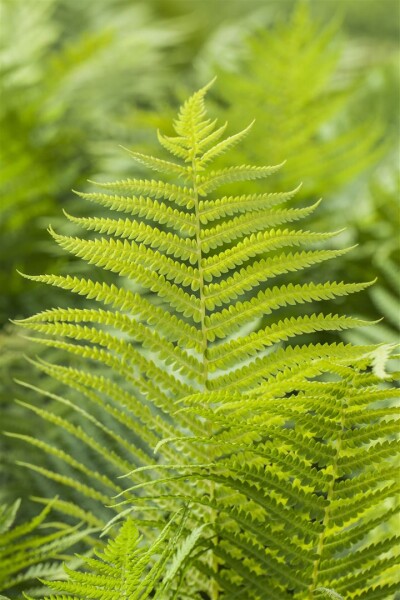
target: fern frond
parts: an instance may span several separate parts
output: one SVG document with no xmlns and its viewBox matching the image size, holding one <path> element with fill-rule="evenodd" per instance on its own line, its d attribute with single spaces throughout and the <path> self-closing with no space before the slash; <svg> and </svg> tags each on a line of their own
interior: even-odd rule
<svg viewBox="0 0 400 600">
<path fill-rule="evenodd" d="M 304 251 L 295 253 L 279 254 L 269 258 L 254 261 L 249 265 L 238 270 L 232 275 L 216 283 L 207 284 L 204 289 L 207 305 L 210 311 L 215 308 L 238 298 L 246 292 L 251 290 L 261 283 L 282 274 L 285 274 L 309 267 L 334 258 L 347 253 L 349 249 L 343 250 L 326 250 Z M 204 279 L 208 282 L 208 277 Z"/>
<path fill-rule="evenodd" d="M 286 286 L 275 287 L 260 292 L 250 301 L 231 304 L 228 309 L 213 313 L 206 321 L 208 336 L 212 342 L 216 336 L 222 338 L 238 329 L 245 323 L 261 316 L 269 314 L 280 307 L 319 300 L 330 299 L 366 289 L 372 283 L 360 284 L 350 284 L 331 282 L 323 284 L 290 284 Z"/>
<path fill-rule="evenodd" d="M 163 198 L 174 203 L 178 206 L 192 208 L 194 204 L 193 190 L 189 187 L 166 183 L 162 181 L 152 180 L 128 179 L 125 180 L 107 183 L 97 182 L 90 182 L 101 188 L 113 191 L 129 193 L 140 195 L 146 195 L 156 199 Z"/>
<path fill-rule="evenodd" d="M 242 406 L 242 395 L 237 390 L 248 389 L 251 396 L 265 390 L 272 396 L 277 393 L 285 394 L 296 389 L 299 383 L 305 388 L 304 376 L 311 377 L 321 374 L 329 363 L 328 358 L 335 361 L 336 369 L 340 366 L 353 365 L 358 368 L 364 368 L 372 363 L 376 349 L 372 346 L 362 347 L 345 346 L 341 344 L 326 344 L 284 348 L 258 359 L 251 364 L 214 379 L 210 380 L 210 388 L 218 391 L 209 392 L 206 398 L 200 394 L 185 398 L 185 402 L 193 403 L 199 397 L 199 403 L 204 405 L 204 402 L 224 402 L 228 399 L 231 406 L 236 402 L 238 406 Z M 377 390 L 370 388 L 367 393 L 353 393 L 352 408 L 347 408 L 347 418 L 355 424 L 367 421 L 373 416 L 377 418 L 390 415 L 393 409 L 388 408 L 380 410 L 376 409 L 371 413 L 366 414 L 364 408 L 360 409 L 360 403 L 367 405 L 372 402 L 397 396 L 397 390 Z M 376 377 L 369 376 L 369 383 L 376 383 Z M 313 386 L 309 381 L 306 388 L 311 391 Z M 264 378 L 266 382 L 265 385 L 259 386 Z M 247 401 L 245 407 L 250 407 L 251 403 Z M 362 378 L 366 382 L 366 375 Z M 346 439 L 351 436 L 345 434 Z M 293 388 L 292 378 L 295 382 Z"/>
<path fill-rule="evenodd" d="M 162 145 L 180 163 L 132 153 L 138 162 L 167 175 L 172 182 L 133 179 L 99 185 L 106 192 L 81 196 L 131 217 L 67 217 L 75 224 L 100 235 L 90 240 L 50 232 L 60 247 L 84 261 L 118 276 L 117 283 L 105 283 L 92 279 L 55 275 L 28 276 L 33 280 L 64 289 L 100 303 L 83 309 L 51 308 L 19 323 L 37 333 L 36 342 L 61 350 L 80 364 L 53 365 L 37 360 L 40 370 L 75 392 L 78 402 L 70 402 L 64 395 L 45 392 L 48 407 L 26 406 L 31 412 L 67 433 L 81 448 L 97 456 L 100 467 L 93 470 L 72 443 L 68 450 L 28 434 L 12 434 L 62 463 L 66 470 L 59 473 L 54 465 L 39 466 L 24 461 L 29 468 L 72 491 L 94 508 L 87 514 L 64 499 L 56 507 L 76 518 L 99 520 L 100 504 L 111 507 L 110 532 L 121 517 L 128 518 L 117 536 L 96 559 L 87 560 L 87 573 L 67 570 L 68 580 L 52 586 L 58 592 L 78 598 L 120 598 L 122 593 L 132 598 L 237 598 L 263 600 L 268 589 L 268 598 L 314 599 L 321 589 L 355 598 L 369 587 L 377 595 L 388 589 L 385 578 L 394 566 L 396 536 L 383 534 L 377 541 L 370 537 L 382 525 L 384 508 L 392 512 L 397 486 L 394 470 L 396 419 L 385 363 L 392 346 L 354 346 L 337 342 L 291 346 L 287 342 L 315 332 L 337 332 L 367 324 L 362 318 L 320 311 L 309 305 L 362 291 L 372 283 L 313 282 L 310 275 L 304 282 L 275 280 L 283 274 L 295 274 L 342 255 L 349 250 L 313 248 L 338 234 L 278 227 L 307 217 L 318 205 L 294 209 L 282 206 L 296 191 L 274 194 L 265 191 L 218 197 L 212 194 L 219 186 L 265 178 L 281 167 L 236 166 L 213 170 L 208 164 L 243 138 L 247 130 L 220 141 L 225 130 L 206 116 L 204 100 L 208 85 L 185 102 L 174 124 L 176 136 L 158 135 Z M 170 523 L 157 539 L 154 529 L 183 506 L 191 506 L 180 526 Z M 53 410 L 55 405 L 65 406 L 79 421 L 78 425 Z M 141 543 L 131 515 L 142 521 L 146 544 Z M 184 540 L 173 558 L 173 549 L 183 533 Z M 301 307 L 297 314 L 287 314 L 290 306 Z"/>
<path fill-rule="evenodd" d="M 79 218 L 71 216 L 67 214 L 68 219 L 86 229 L 135 241 L 148 247 L 163 251 L 168 251 L 169 254 L 183 260 L 189 260 L 191 264 L 196 263 L 195 245 L 193 240 L 187 239 L 183 239 L 175 234 L 163 232 L 142 223 L 132 223 L 130 220 L 101 218 L 97 217 L 93 218 Z M 62 238 L 54 234 L 55 239 L 61 244 Z"/>
<path fill-rule="evenodd" d="M 130 346 L 112 335 L 99 331 L 95 328 L 90 328 L 85 325 L 75 325 L 75 323 L 92 323 L 110 326 L 130 336 L 132 340 L 143 343 L 143 347 L 156 353 L 163 360 L 171 364 L 177 371 L 196 379 L 201 375 L 201 365 L 198 360 L 158 335 L 156 332 L 141 324 L 132 320 L 126 315 L 117 315 L 113 312 L 96 310 L 92 311 L 77 309 L 59 317 L 59 322 L 29 323 L 28 327 L 33 330 L 50 335 L 88 341 L 94 344 L 98 344 L 125 355 L 129 357 L 131 355 Z M 21 321 L 19 325 L 24 325 Z"/>
<path fill-rule="evenodd" d="M 44 581 L 48 586 L 61 594 L 47 596 L 42 600 L 61 600 L 72 595 L 75 599 L 106 598 L 110 600 L 120 600 L 123 596 L 134 600 L 144 599 L 149 597 L 157 599 L 177 597 L 180 586 L 180 573 L 184 574 L 185 565 L 190 555 L 195 549 L 204 527 L 198 527 L 184 537 L 182 518 L 177 528 L 172 520 L 168 523 L 155 541 L 147 548 L 142 545 L 142 539 L 136 526 L 132 520 L 128 519 L 123 524 L 114 540 L 110 540 L 102 552 L 98 552 L 96 557 L 85 559 L 86 571 L 78 571 L 65 567 L 65 571 L 69 578 L 65 581 Z"/>
<path fill-rule="evenodd" d="M 254 120 L 251 124 L 241 131 L 229 137 L 213 146 L 204 153 L 201 157 L 199 161 L 199 166 L 204 167 L 210 162 L 214 160 L 219 156 L 226 152 L 240 142 L 247 134 L 250 130 L 254 123 Z"/>
<path fill-rule="evenodd" d="M 207 278 L 214 277 L 218 277 L 240 266 L 251 258 L 280 248 L 312 244 L 327 240 L 337 234 L 333 233 L 319 233 L 304 231 L 271 229 L 264 232 L 254 233 L 237 243 L 234 248 L 230 248 L 220 253 L 204 259 L 201 266 Z"/>
<path fill-rule="evenodd" d="M 178 176 L 186 177 L 188 173 L 187 169 L 178 164 L 168 161 L 163 160 L 136 152 L 132 152 L 126 148 L 124 148 L 134 160 L 153 170 L 164 173 L 173 175 Z"/>
<path fill-rule="evenodd" d="M 205 253 L 223 244 L 228 244 L 247 233 L 263 229 L 267 226 L 273 227 L 281 224 L 295 221 L 309 215 L 317 207 L 319 203 L 304 209 L 286 209 L 279 211 L 275 210 L 268 213 L 262 212 L 250 213 L 234 219 L 229 223 L 222 224 L 212 228 L 203 230 L 202 237 L 202 245 Z"/>
<path fill-rule="evenodd" d="M 29 276 L 23 275 L 29 279 L 71 291 L 111 306 L 122 310 L 129 311 L 132 315 L 162 331 L 166 338 L 188 348 L 200 349 L 201 337 L 198 330 L 181 319 L 161 308 L 156 306 L 138 294 L 117 286 L 71 276 Z M 68 315 L 74 314 L 74 309 L 51 309 L 24 320 L 24 323 L 40 321 L 47 321 L 68 320 Z"/>
</svg>

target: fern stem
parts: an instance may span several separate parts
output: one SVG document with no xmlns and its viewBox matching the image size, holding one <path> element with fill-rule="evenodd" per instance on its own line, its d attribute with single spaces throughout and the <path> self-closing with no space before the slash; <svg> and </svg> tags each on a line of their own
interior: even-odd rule
<svg viewBox="0 0 400 600">
<path fill-rule="evenodd" d="M 208 343 L 205 324 L 206 310 L 204 288 L 204 275 L 202 265 L 202 249 L 200 232 L 201 228 L 198 191 L 197 186 L 197 169 L 195 156 L 192 157 L 192 182 L 194 195 L 195 217 L 195 230 L 198 259 L 199 285 L 199 293 L 201 317 L 200 324 L 202 336 L 202 354 L 203 376 L 203 384 L 205 389 L 207 389 L 208 375 L 208 364 L 207 353 Z"/>
<path fill-rule="evenodd" d="M 208 344 L 207 331 L 205 322 L 206 314 L 206 306 L 204 290 L 205 285 L 202 261 L 201 223 L 200 219 L 199 198 L 197 184 L 197 168 L 195 154 L 192 159 L 192 183 L 194 196 L 195 218 L 195 230 L 198 259 L 197 263 L 199 275 L 199 293 L 201 317 L 200 323 L 202 338 L 202 343 L 201 362 L 203 366 L 203 386 L 204 390 L 208 390 Z M 210 600 L 218 600 L 219 596 L 219 587 L 216 582 L 211 581 L 209 590 L 210 596 Z M 212 552 L 209 558 L 209 566 L 212 572 L 217 572 L 218 566 L 215 555 Z M 210 500 L 213 501 L 215 497 L 215 483 L 211 481 L 208 484 Z M 214 510 L 210 508 L 210 524 L 215 523 L 216 515 Z M 212 430 L 212 423 L 209 424 L 208 432 L 211 436 Z"/>
</svg>

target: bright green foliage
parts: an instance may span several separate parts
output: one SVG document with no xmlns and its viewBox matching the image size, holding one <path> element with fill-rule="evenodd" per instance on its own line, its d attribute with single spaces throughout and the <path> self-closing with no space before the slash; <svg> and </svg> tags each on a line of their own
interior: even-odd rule
<svg viewBox="0 0 400 600">
<path fill-rule="evenodd" d="M 184 571 L 185 564 L 202 531 L 202 527 L 195 529 L 186 539 L 182 539 L 183 519 L 178 530 L 174 533 L 171 527 L 172 521 L 165 527 L 157 539 L 147 548 L 143 547 L 141 537 L 133 521 L 128 519 L 124 523 L 114 540 L 110 540 L 104 550 L 96 553 L 98 557 L 85 559 L 85 564 L 89 571 L 79 572 L 64 568 L 69 577 L 68 581 L 52 582 L 45 582 L 56 591 L 71 595 L 76 599 L 88 600 L 90 598 L 113 600 L 120 600 L 124 598 L 131 600 L 143 600 L 149 597 L 160 600 L 165 598 L 180 597 L 176 595 L 179 588 L 180 572 Z M 65 600 L 65 595 L 48 595 L 45 600 Z"/>
<path fill-rule="evenodd" d="M 398 409 L 388 408 L 382 401 L 398 395 L 397 390 L 378 389 L 379 378 L 364 369 L 371 358 L 365 357 L 353 362 L 357 369 L 340 366 L 341 359 L 334 361 L 321 360 L 303 366 L 301 374 L 293 368 L 286 368 L 275 375 L 271 373 L 262 386 L 244 394 L 234 391 L 203 393 L 184 399 L 180 405 L 188 415 L 205 418 L 202 435 L 170 440 L 181 447 L 181 463 L 172 467 L 150 486 L 155 499 L 167 493 L 168 486 L 181 479 L 192 480 L 191 502 L 208 511 L 215 533 L 212 564 L 197 566 L 206 576 L 215 580 L 220 591 L 218 598 L 316 598 L 318 589 L 326 588 L 346 598 L 391 598 L 398 586 L 395 568 L 398 560 L 399 537 L 389 532 L 376 542 L 371 542 L 370 535 L 396 511 L 395 496 L 398 489 L 394 460 L 398 447 L 395 437 L 398 430 Z M 193 448 L 200 449 L 211 458 L 207 465 L 183 467 L 193 453 Z M 172 495 L 178 504 L 186 498 L 183 493 Z M 315 375 L 324 372 L 324 379 L 315 380 Z M 211 485 L 209 494 L 205 494 L 206 484 Z M 144 501 L 139 497 L 136 506 Z"/>
<path fill-rule="evenodd" d="M 43 524 L 51 509 L 51 503 L 38 515 L 30 521 L 12 527 L 21 501 L 16 501 L 12 506 L 0 505 L 0 592 L 10 592 L 23 589 L 29 584 L 32 595 L 35 591 L 39 593 L 37 577 L 56 578 L 62 574 L 61 560 L 68 558 L 67 550 L 88 535 L 87 531 L 80 531 L 75 527 L 58 527 L 51 529 L 49 525 Z M 44 532 L 44 528 L 51 531 Z"/>
<path fill-rule="evenodd" d="M 366 324 L 357 317 L 307 310 L 308 305 L 360 291 L 371 283 L 311 282 L 308 270 L 346 252 L 320 247 L 336 233 L 317 233 L 291 225 L 317 208 L 285 209 L 284 202 L 295 192 L 236 194 L 220 195 L 219 187 L 266 177 L 281 167 L 243 165 L 220 168 L 212 162 L 244 138 L 249 128 L 223 139 L 224 129 L 208 118 L 203 104 L 208 85 L 186 101 L 174 123 L 175 136 L 158 135 L 161 143 L 174 157 L 170 160 L 129 152 L 135 161 L 165 175 L 166 179 L 132 179 L 98 184 L 102 191 L 80 196 L 131 216 L 126 218 L 68 217 L 73 223 L 98 234 L 87 239 L 50 232 L 60 247 L 89 263 L 122 276 L 117 285 L 94 279 L 56 275 L 28 276 L 34 280 L 85 296 L 92 301 L 85 309 L 53 308 L 20 322 L 40 336 L 37 341 L 78 357 L 83 365 L 75 368 L 38 361 L 40 370 L 80 393 L 80 402 L 73 404 L 58 394 L 44 394 L 54 402 L 69 405 L 81 418 L 79 426 L 55 414 L 51 405 L 26 407 L 61 428 L 99 457 L 99 470 L 88 469 L 85 457 L 32 436 L 19 436 L 70 468 L 70 476 L 44 466 L 26 465 L 43 475 L 82 494 L 80 504 L 56 500 L 55 507 L 86 522 L 99 519 L 99 506 L 110 505 L 113 495 L 122 500 L 115 508 L 116 515 L 137 510 L 147 524 L 161 524 L 167 515 L 190 503 L 185 535 L 208 523 L 207 536 L 201 536 L 208 550 L 191 563 L 179 598 L 241 599 L 315 598 L 323 587 L 350 598 L 389 598 L 394 590 L 392 575 L 394 543 L 390 535 L 374 547 L 363 539 L 386 519 L 385 507 L 391 512 L 395 490 L 393 459 L 396 427 L 391 390 L 378 388 L 390 347 L 344 345 L 335 341 L 313 345 L 303 337 L 316 332 L 336 332 Z M 280 318 L 279 310 L 292 305 L 303 308 L 300 315 Z M 296 273 L 304 278 L 304 284 L 284 283 L 279 276 Z M 73 574 L 71 586 L 87 582 L 84 576 Z M 93 406 L 101 407 L 104 419 L 92 415 Z M 125 435 L 118 434 L 112 422 L 125 426 Z M 108 437 L 110 446 L 99 442 L 99 435 Z M 90 369 L 92 363 L 101 365 L 101 372 Z M 84 588 L 68 588 L 79 596 Z M 128 481 L 115 478 L 129 472 Z M 104 598 L 99 591 L 88 597 Z M 265 314 L 269 322 L 258 326 Z M 300 345 L 287 345 L 293 338 Z M 85 512 L 83 502 L 92 508 Z"/>
</svg>

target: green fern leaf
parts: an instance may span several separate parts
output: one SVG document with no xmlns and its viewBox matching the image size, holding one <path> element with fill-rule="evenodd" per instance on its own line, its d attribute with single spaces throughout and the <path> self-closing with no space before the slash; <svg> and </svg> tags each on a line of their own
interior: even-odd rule
<svg viewBox="0 0 400 600">
<path fill-rule="evenodd" d="M 243 138 L 247 130 L 220 141 L 225 129 L 207 117 L 204 100 L 207 85 L 185 102 L 174 124 L 176 136 L 158 136 L 161 143 L 180 163 L 132 153 L 137 162 L 165 174 L 172 182 L 138 178 L 98 185 L 106 191 L 82 196 L 105 207 L 131 215 L 127 219 L 67 217 L 76 224 L 97 235 L 89 240 L 50 232 L 60 247 L 94 266 L 92 278 L 51 275 L 27 277 L 93 299 L 93 306 L 84 309 L 52 308 L 20 322 L 36 333 L 38 342 L 76 358 L 80 365 L 54 365 L 38 360 L 40 370 L 79 394 L 77 406 L 60 394 L 44 393 L 50 404 L 42 409 L 29 403 L 28 410 L 60 428 L 98 458 L 101 469 L 91 469 L 83 456 L 29 435 L 12 434 L 66 466 L 65 470 L 25 463 L 37 473 L 71 489 L 89 505 L 96 521 L 100 505 L 111 506 L 110 532 L 120 518 L 128 519 L 98 559 L 88 559 L 88 572 L 67 571 L 69 579 L 52 586 L 58 592 L 80 598 L 120 598 L 122 592 L 132 598 L 151 597 L 263 600 L 268 589 L 268 598 L 309 600 L 324 589 L 349 598 L 391 590 L 397 537 L 384 533 L 378 541 L 371 538 L 384 522 L 385 507 L 392 514 L 397 486 L 394 469 L 396 414 L 385 368 L 392 346 L 355 346 L 334 342 L 335 332 L 367 324 L 361 318 L 309 309 L 309 305 L 362 291 L 371 283 L 325 282 L 283 282 L 275 279 L 290 272 L 301 277 L 302 272 L 348 251 L 309 247 L 332 239 L 336 234 L 279 226 L 306 218 L 318 205 L 297 209 L 281 207 L 296 191 L 274 194 L 266 192 L 244 195 L 219 196 L 218 187 L 265 178 L 281 168 L 242 165 L 218 169 L 209 164 Z M 154 531 L 170 514 L 182 511 L 182 505 L 191 505 L 182 526 L 168 525 L 157 539 Z M 297 338 L 319 331 L 329 332 L 333 339 L 324 344 L 305 344 Z M 57 506 L 67 514 L 89 520 L 84 510 L 62 499 Z M 53 411 L 56 404 L 67 406 L 83 423 L 78 426 Z M 140 545 L 131 514 L 141 519 L 148 549 Z M 114 283 L 102 282 L 103 270 L 118 275 Z M 287 306 L 301 307 L 301 312 L 290 316 L 282 312 Z M 180 533 L 185 540 L 175 549 Z"/>
<path fill-rule="evenodd" d="M 60 600 L 72 596 L 77 599 L 87 600 L 89 598 L 106 598 L 110 600 L 120 600 L 125 597 L 134 600 L 144 599 L 149 597 L 159 599 L 169 597 L 179 591 L 179 575 L 195 546 L 204 527 L 197 528 L 182 540 L 183 534 L 183 521 L 174 532 L 173 521 L 169 522 L 154 542 L 147 548 L 143 548 L 139 532 L 133 521 L 128 519 L 123 524 L 117 536 L 109 542 L 102 552 L 98 552 L 96 558 L 84 559 L 88 571 L 82 572 L 65 567 L 65 572 L 69 577 L 67 581 L 45 581 L 52 589 L 62 593 L 44 597 L 44 600 Z"/>
</svg>

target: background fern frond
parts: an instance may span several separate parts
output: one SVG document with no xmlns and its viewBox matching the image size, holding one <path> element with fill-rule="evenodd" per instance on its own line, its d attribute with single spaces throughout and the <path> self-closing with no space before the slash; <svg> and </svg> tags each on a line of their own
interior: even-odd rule
<svg viewBox="0 0 400 600">
<path fill-rule="evenodd" d="M 20 500 L 11 505 L 1 505 L 0 510 L 0 592 L 15 594 L 27 589 L 36 590 L 38 577 L 57 578 L 62 572 L 62 561 L 67 558 L 69 549 L 95 532 L 93 528 L 84 530 L 77 527 L 62 526 L 44 522 L 49 514 L 53 503 L 49 502 L 42 512 L 29 521 L 16 525 L 14 523 L 17 513 L 20 508 Z"/>
</svg>

